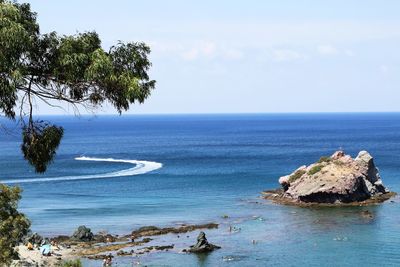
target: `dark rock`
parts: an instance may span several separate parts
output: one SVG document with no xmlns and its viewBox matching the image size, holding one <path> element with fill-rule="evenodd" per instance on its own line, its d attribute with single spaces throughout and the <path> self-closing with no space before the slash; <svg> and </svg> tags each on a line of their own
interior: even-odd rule
<svg viewBox="0 0 400 267">
<path fill-rule="evenodd" d="M 366 211 L 363 211 L 360 213 L 361 217 L 366 218 L 364 219 L 369 219 L 369 220 L 374 218 L 374 214 L 368 210 L 364 210 Z"/>
<path fill-rule="evenodd" d="M 93 236 L 93 240 L 98 242 L 107 243 L 111 243 L 117 241 L 117 237 L 110 234 L 97 234 Z"/>
<path fill-rule="evenodd" d="M 120 249 L 117 253 L 118 256 L 129 256 L 133 255 L 134 251 L 132 250 L 129 252 L 121 250 Z"/>
<path fill-rule="evenodd" d="M 87 256 L 88 259 L 93 260 L 101 260 L 106 259 L 107 256 L 105 255 L 96 255 L 92 256 Z"/>
<path fill-rule="evenodd" d="M 25 244 L 26 244 L 30 242 L 33 245 L 40 245 L 42 242 L 43 241 L 43 237 L 36 233 L 34 233 L 29 235 L 25 238 L 24 243 Z"/>
<path fill-rule="evenodd" d="M 185 250 L 185 252 L 196 253 L 203 253 L 210 252 L 216 249 L 220 249 L 221 247 L 209 243 L 204 232 L 200 232 L 197 238 L 197 242 L 196 245 L 190 247 L 189 249 Z"/>
<path fill-rule="evenodd" d="M 36 267 L 40 266 L 36 263 L 30 262 L 24 260 L 20 260 L 18 261 L 12 264 L 14 265 L 11 266 L 27 267 Z"/>
<path fill-rule="evenodd" d="M 73 233 L 72 238 L 78 241 L 89 242 L 87 241 L 91 241 L 95 238 L 94 237 L 93 233 L 92 233 L 90 228 L 88 228 L 85 226 L 79 226 L 77 230 Z"/>
<path fill-rule="evenodd" d="M 157 250 L 161 251 L 165 250 L 169 251 L 167 250 L 175 248 L 174 247 L 174 245 L 167 245 L 163 246 L 153 246 L 152 248 L 153 250 Z"/>
<path fill-rule="evenodd" d="M 174 228 L 172 227 L 160 228 L 153 226 L 148 226 L 139 228 L 139 229 L 132 232 L 130 238 L 132 239 L 136 239 L 140 237 L 162 235 L 172 233 L 176 234 L 185 233 L 196 230 L 201 229 L 213 229 L 218 228 L 218 224 L 212 223 L 207 223 L 209 224 L 193 225 L 186 225 Z"/>
<path fill-rule="evenodd" d="M 55 242 L 60 243 L 65 242 L 70 240 L 70 237 L 68 236 L 62 235 L 61 235 L 51 238 L 51 241 L 57 241 Z"/>
<path fill-rule="evenodd" d="M 139 232 L 154 231 L 161 229 L 155 226 L 145 226 L 138 229 Z"/>
<path fill-rule="evenodd" d="M 152 246 L 144 247 L 140 249 L 135 253 L 137 254 L 141 254 L 148 253 L 155 250 L 159 251 L 163 251 L 165 250 L 167 251 L 174 248 L 174 244 L 170 245 L 158 246 Z"/>
<path fill-rule="evenodd" d="M 89 256 L 86 258 L 93 260 L 102 260 L 110 258 L 114 258 L 115 257 L 111 254 L 106 255 L 104 254 L 100 254 L 98 255 Z"/>
</svg>

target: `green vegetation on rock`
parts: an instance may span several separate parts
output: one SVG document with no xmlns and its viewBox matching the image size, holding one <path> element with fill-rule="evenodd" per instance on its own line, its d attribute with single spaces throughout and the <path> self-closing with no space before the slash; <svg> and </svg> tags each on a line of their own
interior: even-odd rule
<svg viewBox="0 0 400 267">
<path fill-rule="evenodd" d="M 334 160 L 333 163 L 338 166 L 342 166 L 346 164 L 342 161 L 338 160 Z"/>
<path fill-rule="evenodd" d="M 288 183 L 291 183 L 295 181 L 300 178 L 300 177 L 306 173 L 306 171 L 304 170 L 297 170 L 294 174 L 290 176 L 288 181 L 290 182 Z"/>
<path fill-rule="evenodd" d="M 324 156 L 320 157 L 320 158 L 318 162 L 319 163 L 327 162 L 331 162 L 332 158 L 331 160 L 331 157 L 327 156 Z"/>
<path fill-rule="evenodd" d="M 320 172 L 323 167 L 322 165 L 318 164 L 314 166 L 308 171 L 307 175 L 308 174 L 309 175 L 313 175 L 319 172 Z"/>
</svg>

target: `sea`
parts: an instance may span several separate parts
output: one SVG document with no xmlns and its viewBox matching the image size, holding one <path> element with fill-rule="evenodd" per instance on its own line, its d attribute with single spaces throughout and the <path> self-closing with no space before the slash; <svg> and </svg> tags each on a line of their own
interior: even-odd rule
<svg viewBox="0 0 400 267">
<path fill-rule="evenodd" d="M 180 252 L 184 247 L 195 244 L 198 231 L 182 235 L 179 242 L 176 236 L 170 235 L 165 242 L 176 243 L 172 251 L 115 259 L 116 266 L 207 266 L 400 266 L 400 200 L 396 197 L 381 205 L 365 207 L 326 207 L 302 208 L 275 204 L 261 198 L 261 191 L 279 187 L 278 179 L 302 165 L 311 163 L 340 149 L 354 157 L 362 150 L 367 150 L 373 156 L 384 183 L 390 190 L 400 192 L 400 113 L 303 113 L 299 114 L 243 114 L 155 115 L 43 116 L 39 118 L 64 127 L 64 136 L 54 161 L 45 174 L 36 174 L 33 168 L 24 160 L 20 149 L 21 135 L 19 127 L 13 122 L 1 118 L 0 145 L 0 179 L 2 183 L 21 186 L 23 192 L 19 207 L 32 221 L 32 230 L 45 236 L 70 235 L 80 225 L 86 225 L 94 232 L 103 231 L 124 236 L 139 227 L 153 225 L 161 227 L 216 222 L 221 226 L 215 230 L 205 230 L 209 242 L 221 246 L 219 250 L 203 255 L 193 255 Z M 84 266 L 101 266 L 101 262 L 84 261 Z M 373 214 L 373 218 L 365 218 L 361 213 L 367 210 Z"/>
</svg>

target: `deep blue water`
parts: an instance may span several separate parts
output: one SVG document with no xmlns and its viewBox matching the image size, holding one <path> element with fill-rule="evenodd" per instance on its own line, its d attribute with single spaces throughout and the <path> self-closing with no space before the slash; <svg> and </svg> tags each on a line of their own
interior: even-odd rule
<svg viewBox="0 0 400 267">
<path fill-rule="evenodd" d="M 20 208 L 32 219 L 32 229 L 46 235 L 69 234 L 79 225 L 84 224 L 96 231 L 105 230 L 114 233 L 128 233 L 133 229 L 145 225 L 173 225 L 179 223 L 195 223 L 215 221 L 222 224 L 219 230 L 207 232 L 210 240 L 224 248 L 203 258 L 179 253 L 164 253 L 145 256 L 141 261 L 151 266 L 351 266 L 362 264 L 366 266 L 400 266 L 400 208 L 398 200 L 373 207 L 307 209 L 274 205 L 259 198 L 261 190 L 278 187 L 277 179 L 301 165 L 315 162 L 321 155 L 329 155 L 340 148 L 355 157 L 360 150 L 368 150 L 374 157 L 385 185 L 392 190 L 400 192 L 400 113 L 371 114 L 284 114 L 236 115 L 153 115 L 140 116 L 60 117 L 50 116 L 44 118 L 65 127 L 65 135 L 54 163 L 44 175 L 37 175 L 23 159 L 19 148 L 21 140 L 18 130 L 0 133 L 0 180 L 57 178 L 64 177 L 62 181 L 45 181 L 19 184 L 24 190 Z M 148 161 L 162 163 L 162 168 L 143 174 L 95 179 L 96 175 L 116 172 L 134 167 L 128 163 L 85 161 L 74 160 L 78 156 Z M 359 215 L 366 208 L 375 214 L 374 220 L 366 220 Z M 233 235 L 227 231 L 229 224 L 242 229 Z M 94 179 L 74 180 L 67 179 L 86 176 Z M 131 259 L 124 258 L 121 262 L 129 266 Z M 195 243 L 194 234 L 187 242 Z M 6 123 L 9 129 L 15 128 L 12 124 Z M 222 219 L 222 215 L 229 215 L 229 219 Z"/>
</svg>

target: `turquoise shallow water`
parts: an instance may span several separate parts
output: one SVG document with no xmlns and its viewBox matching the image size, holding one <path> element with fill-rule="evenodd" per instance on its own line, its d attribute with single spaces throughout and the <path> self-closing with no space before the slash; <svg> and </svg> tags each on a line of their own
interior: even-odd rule
<svg viewBox="0 0 400 267">
<path fill-rule="evenodd" d="M 105 116 L 96 118 L 50 117 L 45 118 L 65 126 L 65 136 L 55 162 L 45 175 L 36 175 L 23 160 L 19 152 L 20 134 L 0 134 L 0 181 L 19 180 L 24 190 L 21 208 L 31 219 L 33 230 L 47 235 L 70 234 L 78 225 L 85 224 L 95 231 L 104 230 L 114 233 L 125 233 L 144 225 L 173 225 L 181 223 L 198 223 L 214 221 L 221 223 L 220 229 L 206 232 L 210 241 L 222 246 L 221 250 L 203 257 L 178 253 L 181 248 L 194 243 L 197 232 L 191 234 L 178 242 L 173 252 L 152 254 L 136 259 L 127 258 L 118 260 L 119 266 L 130 266 L 137 261 L 150 266 L 355 266 L 400 266 L 398 248 L 400 244 L 400 207 L 397 200 L 373 207 L 332 208 L 308 209 L 275 205 L 259 199 L 260 190 L 278 187 L 277 179 L 301 165 L 313 162 L 323 155 L 329 155 L 339 148 L 354 156 L 362 149 L 368 150 L 375 158 L 385 185 L 400 193 L 400 114 L 278 114 L 274 115 L 193 115 L 159 116 Z M 114 174 L 135 167 L 132 163 L 100 161 L 79 161 L 74 159 L 79 156 L 149 161 L 145 168 L 160 162 L 163 167 L 140 175 L 140 167 L 124 176 Z M 371 220 L 365 219 L 359 213 L 367 208 L 376 216 Z M 242 230 L 236 233 L 228 233 L 229 224 Z M 86 266 L 98 266 L 98 263 L 86 262 Z M 221 219 L 224 214 L 229 215 L 229 219 Z M 36 182 L 22 183 L 33 178 Z M 170 243 L 177 242 L 171 237 Z"/>
</svg>

